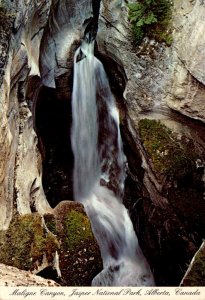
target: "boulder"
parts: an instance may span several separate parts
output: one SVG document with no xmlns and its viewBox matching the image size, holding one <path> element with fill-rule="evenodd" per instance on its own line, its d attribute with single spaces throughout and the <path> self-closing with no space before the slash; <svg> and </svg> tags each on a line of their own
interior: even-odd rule
<svg viewBox="0 0 205 300">
<path fill-rule="evenodd" d="M 56 234 L 60 243 L 59 260 L 59 265 L 61 272 L 61 284 L 71 286 L 90 286 L 92 280 L 102 269 L 102 262 L 99 247 L 93 235 L 90 222 L 84 210 L 83 205 L 77 202 L 69 201 L 62 201 L 54 209 L 53 215 L 49 214 L 44 217 L 47 227 Z"/>
</svg>

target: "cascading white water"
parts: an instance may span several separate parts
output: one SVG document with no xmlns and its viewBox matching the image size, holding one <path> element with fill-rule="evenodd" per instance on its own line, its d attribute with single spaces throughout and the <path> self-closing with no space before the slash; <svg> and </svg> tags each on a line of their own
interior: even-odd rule
<svg viewBox="0 0 205 300">
<path fill-rule="evenodd" d="M 93 231 L 100 247 L 103 263 L 103 271 L 96 276 L 93 280 L 92 285 L 99 286 L 154 286 L 154 280 L 148 264 L 145 259 L 139 246 L 130 218 L 126 209 L 122 203 L 121 197 L 123 193 L 124 185 L 126 159 L 123 152 L 119 126 L 119 116 L 102 63 L 94 56 L 94 43 L 88 43 L 84 41 L 79 49 L 76 51 L 74 59 L 74 79 L 72 101 L 72 111 L 73 117 L 72 134 L 71 138 L 75 161 L 74 170 L 74 188 L 75 200 L 82 202 L 90 219 Z"/>
</svg>

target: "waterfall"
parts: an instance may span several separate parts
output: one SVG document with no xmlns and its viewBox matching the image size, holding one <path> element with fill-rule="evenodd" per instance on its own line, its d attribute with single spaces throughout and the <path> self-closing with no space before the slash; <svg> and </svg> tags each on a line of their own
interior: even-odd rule
<svg viewBox="0 0 205 300">
<path fill-rule="evenodd" d="M 123 151 L 119 125 L 119 116 L 106 74 L 102 64 L 94 55 L 94 42 L 89 42 L 83 41 L 81 47 L 77 49 L 74 59 L 74 77 L 72 101 L 72 111 L 73 119 L 71 139 L 75 162 L 74 165 L 74 190 L 75 200 L 80 201 L 84 206 L 87 214 L 90 219 L 93 232 L 100 247 L 103 264 L 103 270 L 92 281 L 92 286 L 153 286 L 154 282 L 153 277 L 148 264 L 142 253 L 129 216 L 127 211 L 122 202 L 122 198 L 124 187 L 126 159 Z"/>
</svg>

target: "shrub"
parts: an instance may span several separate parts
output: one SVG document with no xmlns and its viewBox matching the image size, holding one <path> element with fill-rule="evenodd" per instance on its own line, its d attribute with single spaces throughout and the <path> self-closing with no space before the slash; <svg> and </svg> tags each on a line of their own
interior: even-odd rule
<svg viewBox="0 0 205 300">
<path fill-rule="evenodd" d="M 159 40 L 165 42 L 169 45 L 171 40 L 170 33 L 168 29 L 168 26 L 170 22 L 171 16 L 171 0 L 139 0 L 134 3 L 128 3 L 129 13 L 129 18 L 132 25 L 132 30 L 136 44 L 139 44 L 146 35 Z"/>
</svg>

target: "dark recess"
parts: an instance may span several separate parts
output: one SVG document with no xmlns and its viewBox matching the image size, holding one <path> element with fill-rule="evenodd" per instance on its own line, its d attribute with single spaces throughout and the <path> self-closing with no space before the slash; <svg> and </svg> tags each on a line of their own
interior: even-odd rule
<svg viewBox="0 0 205 300">
<path fill-rule="evenodd" d="M 93 14 L 94 18 L 96 21 L 97 23 L 98 21 L 99 14 L 100 8 L 101 0 L 92 0 Z"/>
<path fill-rule="evenodd" d="M 47 198 L 51 206 L 54 207 L 62 200 L 72 200 L 73 198 L 72 178 L 73 164 L 73 156 L 71 148 L 70 134 L 71 124 L 71 101 L 68 99 L 57 99 L 56 90 L 42 86 L 38 99 L 36 107 L 36 128 L 39 140 L 40 149 L 43 157 L 43 187 Z"/>
</svg>

